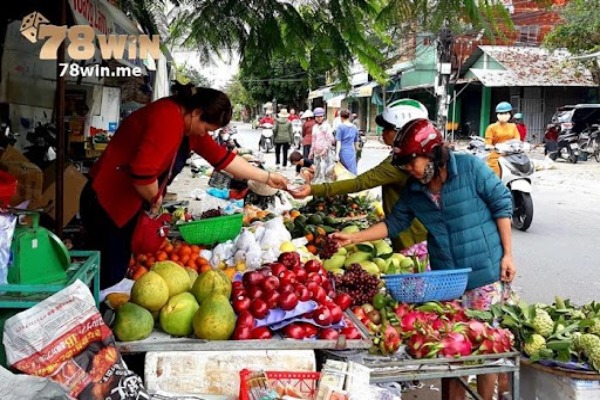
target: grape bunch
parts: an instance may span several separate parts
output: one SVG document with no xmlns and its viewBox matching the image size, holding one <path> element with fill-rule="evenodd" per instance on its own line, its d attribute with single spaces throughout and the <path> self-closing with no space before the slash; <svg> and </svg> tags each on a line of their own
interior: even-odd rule
<svg viewBox="0 0 600 400">
<path fill-rule="evenodd" d="M 333 280 L 337 291 L 344 292 L 350 295 L 353 299 L 353 305 L 359 305 L 370 303 L 379 290 L 380 282 L 379 278 L 366 272 L 359 264 L 352 264 L 347 270 L 344 275 L 334 275 Z"/>
<path fill-rule="evenodd" d="M 331 237 L 327 236 L 322 243 L 321 247 L 319 249 L 318 253 L 319 257 L 323 260 L 331 258 L 335 253 L 337 253 L 340 247 L 339 242 Z"/>
<path fill-rule="evenodd" d="M 206 211 L 205 211 L 201 214 L 200 219 L 206 219 L 210 218 L 219 217 L 225 215 L 223 211 L 219 208 L 217 209 L 210 209 Z"/>
</svg>

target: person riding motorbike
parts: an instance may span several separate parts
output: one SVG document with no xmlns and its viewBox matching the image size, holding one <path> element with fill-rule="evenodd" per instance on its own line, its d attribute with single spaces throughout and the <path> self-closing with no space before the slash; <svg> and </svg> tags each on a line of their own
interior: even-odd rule
<svg viewBox="0 0 600 400">
<path fill-rule="evenodd" d="M 485 143 L 486 147 L 492 147 L 499 143 L 514 139 L 520 140 L 520 134 L 515 124 L 508 122 L 511 120 L 513 108 L 510 103 L 503 101 L 498 104 L 495 109 L 497 116 L 497 122 L 488 126 L 485 133 Z M 487 162 L 490 167 L 495 172 L 497 176 L 500 176 L 500 169 L 498 163 L 498 152 L 492 151 L 488 157 Z"/>
<path fill-rule="evenodd" d="M 527 127 L 524 122 L 522 113 L 516 113 L 514 116 L 514 123 L 515 123 L 520 135 L 520 140 L 524 142 L 526 141 L 527 135 Z"/>
</svg>

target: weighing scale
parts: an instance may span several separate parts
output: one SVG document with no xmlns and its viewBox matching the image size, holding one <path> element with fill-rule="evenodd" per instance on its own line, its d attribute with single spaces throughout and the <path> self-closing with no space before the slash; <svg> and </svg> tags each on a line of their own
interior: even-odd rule
<svg viewBox="0 0 600 400">
<path fill-rule="evenodd" d="M 39 225 L 40 212 L 36 210 L 19 210 L 11 209 L 10 211 L 18 216 L 18 222 L 14 234 L 11 246 L 12 259 L 9 263 L 8 274 L 8 284 L 37 284 L 56 283 L 68 280 L 66 272 L 71 262 L 69 252 L 61 240 L 53 233 Z"/>
</svg>

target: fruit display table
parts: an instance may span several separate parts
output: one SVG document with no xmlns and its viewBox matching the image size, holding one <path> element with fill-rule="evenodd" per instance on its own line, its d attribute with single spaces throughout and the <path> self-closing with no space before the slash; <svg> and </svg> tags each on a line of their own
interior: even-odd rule
<svg viewBox="0 0 600 400">
<path fill-rule="evenodd" d="M 365 338 L 362 340 L 344 340 L 341 338 L 338 340 L 298 340 L 278 338 L 259 340 L 216 340 L 212 341 L 193 338 L 181 338 L 173 337 L 161 331 L 155 330 L 148 338 L 139 341 L 117 342 L 117 347 L 122 354 L 169 351 L 227 351 L 250 350 L 296 350 L 335 349 L 339 350 L 350 349 L 368 349 L 372 344 L 370 338 Z"/>
<path fill-rule="evenodd" d="M 460 378 L 476 375 L 510 373 L 510 379 L 512 399 L 519 399 L 520 375 L 520 353 L 515 352 L 454 358 L 412 359 L 396 359 L 392 357 L 374 356 L 363 353 L 343 354 L 346 352 L 327 352 L 324 356 L 328 358 L 342 358 L 361 363 L 371 369 L 371 383 L 405 382 L 442 379 L 442 400 L 448 399 L 448 385 L 451 380 L 458 379 L 474 399 L 480 399 L 477 393 L 473 391 L 465 381 Z"/>
</svg>

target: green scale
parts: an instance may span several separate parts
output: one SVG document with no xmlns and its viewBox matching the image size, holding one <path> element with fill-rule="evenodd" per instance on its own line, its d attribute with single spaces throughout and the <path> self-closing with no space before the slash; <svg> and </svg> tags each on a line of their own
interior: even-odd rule
<svg viewBox="0 0 600 400">
<path fill-rule="evenodd" d="M 11 247 L 12 259 L 8 269 L 8 284 L 35 284 L 58 283 L 67 280 L 67 270 L 70 265 L 70 255 L 63 242 L 54 234 L 48 230 L 39 226 L 40 213 L 36 211 L 10 210 L 19 216 L 19 221 L 16 226 Z"/>
</svg>

